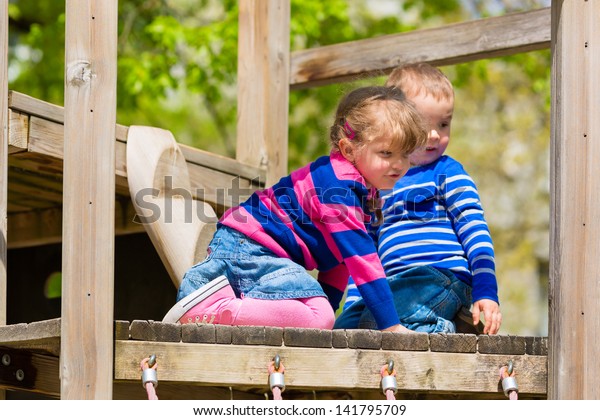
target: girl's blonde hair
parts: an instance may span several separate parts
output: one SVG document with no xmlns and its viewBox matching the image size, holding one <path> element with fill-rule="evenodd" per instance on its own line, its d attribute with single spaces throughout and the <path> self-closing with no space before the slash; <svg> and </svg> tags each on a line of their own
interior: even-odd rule
<svg viewBox="0 0 600 420">
<path fill-rule="evenodd" d="M 408 64 L 395 68 L 389 76 L 385 84 L 387 87 L 394 87 L 401 90 L 406 95 L 412 98 L 422 93 L 426 96 L 431 96 L 437 100 L 454 100 L 454 92 L 452 84 L 445 74 L 439 69 L 426 63 L 418 63 L 416 64 Z"/>
<path fill-rule="evenodd" d="M 418 112 L 398 88 L 382 86 L 370 86 L 356 89 L 347 94 L 340 102 L 337 109 L 334 122 L 330 129 L 330 141 L 334 150 L 339 150 L 339 141 L 343 138 L 347 138 L 360 147 L 365 145 L 374 139 L 384 136 L 390 139 L 392 148 L 399 144 L 403 153 L 409 154 L 426 143 L 428 135 L 427 129 Z"/>
<path fill-rule="evenodd" d="M 339 103 L 334 122 L 330 129 L 330 138 L 333 150 L 339 150 L 339 143 L 342 138 L 347 138 L 360 148 L 377 138 L 384 136 L 391 141 L 390 147 L 400 146 L 402 152 L 408 155 L 418 148 L 426 144 L 428 137 L 428 131 L 419 113 L 399 89 L 393 87 L 379 86 L 372 86 L 359 88 L 347 94 Z M 384 221 L 378 192 L 366 203 L 370 212 L 375 213 L 371 225 L 378 226 Z"/>
</svg>

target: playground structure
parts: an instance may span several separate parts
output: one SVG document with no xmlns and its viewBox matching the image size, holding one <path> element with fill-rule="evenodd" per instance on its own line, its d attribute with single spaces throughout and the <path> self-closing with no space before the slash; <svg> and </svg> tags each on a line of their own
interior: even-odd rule
<svg viewBox="0 0 600 420">
<path fill-rule="evenodd" d="M 240 176 L 241 187 L 252 190 L 274 181 L 287 172 L 288 90 L 347 80 L 376 71 L 386 72 L 401 63 L 424 61 L 441 66 L 551 47 L 553 60 L 552 81 L 550 312 L 549 337 L 404 335 L 371 331 L 333 331 L 197 325 L 179 326 L 147 321 L 124 322 L 113 319 L 114 292 L 113 285 L 114 237 L 121 232 L 144 229 L 132 222 L 134 212 L 127 186 L 128 170 L 126 148 L 129 128 L 116 124 L 116 68 L 117 0 L 66 0 L 65 109 L 7 89 L 8 0 L 3 0 L 0 15 L 3 50 L 0 54 L 3 142 L 0 151 L 0 203 L 2 239 L 0 243 L 0 325 L 6 324 L 6 248 L 61 240 L 63 245 L 63 287 L 61 320 L 0 326 L 0 353 L 12 355 L 10 368 L 20 369 L 27 380 L 0 379 L 0 388 L 29 390 L 66 399 L 105 399 L 129 397 L 139 390 L 140 360 L 152 353 L 157 355 L 162 390 L 168 395 L 170 385 L 178 389 L 177 398 L 196 398 L 190 389 L 204 384 L 209 398 L 259 395 L 267 389 L 267 363 L 279 354 L 286 366 L 286 385 L 292 390 L 318 390 L 333 398 L 340 392 L 356 396 L 379 396 L 379 368 L 392 358 L 397 366 L 400 393 L 503 397 L 497 370 L 511 360 L 518 373 L 520 395 L 556 399 L 600 399 L 600 383 L 595 375 L 600 363 L 595 355 L 600 325 L 600 284 L 597 280 L 600 237 L 598 192 L 600 147 L 593 141 L 600 136 L 599 110 L 600 76 L 600 0 L 554 1 L 549 8 L 295 52 L 289 52 L 290 0 L 245 0 L 240 2 L 238 72 L 238 134 L 236 160 L 181 146 L 190 174 L 192 191 L 204 190 L 203 200 L 212 206 L 231 204 L 218 198 L 217 189 L 230 186 L 232 177 Z M 325 374 L 327 367 L 346 366 L 344 375 Z"/>
</svg>

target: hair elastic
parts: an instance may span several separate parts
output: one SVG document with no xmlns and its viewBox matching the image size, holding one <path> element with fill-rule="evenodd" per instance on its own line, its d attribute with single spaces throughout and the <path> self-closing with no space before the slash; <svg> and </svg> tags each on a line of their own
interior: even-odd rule
<svg viewBox="0 0 600 420">
<path fill-rule="evenodd" d="M 356 134 L 356 133 L 351 127 L 347 121 L 345 121 L 343 129 L 347 137 L 347 138 L 351 140 L 355 138 Z"/>
</svg>

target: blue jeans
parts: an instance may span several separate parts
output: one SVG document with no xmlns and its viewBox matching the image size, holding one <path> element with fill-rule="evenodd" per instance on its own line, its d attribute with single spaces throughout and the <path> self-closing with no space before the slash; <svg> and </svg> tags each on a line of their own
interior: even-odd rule
<svg viewBox="0 0 600 420">
<path fill-rule="evenodd" d="M 268 248 L 251 239 L 247 236 L 235 230 L 225 226 L 220 226 L 215 234 L 208 247 L 208 254 L 205 260 L 195 265 L 185 273 L 178 292 L 177 299 L 178 301 L 222 274 L 226 276 L 237 297 L 244 297 L 273 300 L 306 298 L 326 295 L 318 281 L 308 273 L 304 267 L 287 258 L 279 257 Z"/>
<path fill-rule="evenodd" d="M 452 321 L 462 306 L 471 307 L 471 287 L 459 279 L 449 270 L 436 269 L 432 267 L 423 266 L 413 268 L 389 278 L 395 306 L 402 325 L 414 331 L 430 333 L 456 333 L 455 325 Z M 342 313 L 335 322 L 334 329 L 377 329 L 377 325 L 370 311 L 366 308 L 363 299 L 359 299 Z"/>
</svg>

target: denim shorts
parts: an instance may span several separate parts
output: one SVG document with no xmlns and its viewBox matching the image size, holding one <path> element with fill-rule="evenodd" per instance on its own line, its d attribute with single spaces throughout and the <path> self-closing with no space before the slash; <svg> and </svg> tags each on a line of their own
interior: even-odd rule
<svg viewBox="0 0 600 420">
<path fill-rule="evenodd" d="M 463 305 L 468 308 L 471 306 L 471 286 L 460 280 L 449 270 L 442 270 L 427 266 L 413 268 L 389 278 L 395 306 L 402 325 L 414 331 L 430 333 L 455 333 L 456 329 L 452 320 Z M 335 323 L 334 329 L 378 329 L 375 320 L 361 298 L 341 313 Z"/>
<path fill-rule="evenodd" d="M 274 300 L 307 298 L 319 296 L 327 297 L 318 281 L 306 271 L 304 267 L 287 258 L 279 257 L 268 248 L 251 239 L 244 234 L 225 226 L 219 226 L 208 247 L 208 254 L 205 260 L 193 266 L 184 276 L 177 295 L 178 301 L 217 277 L 222 275 L 226 276 L 237 297 L 244 297 Z"/>
</svg>

